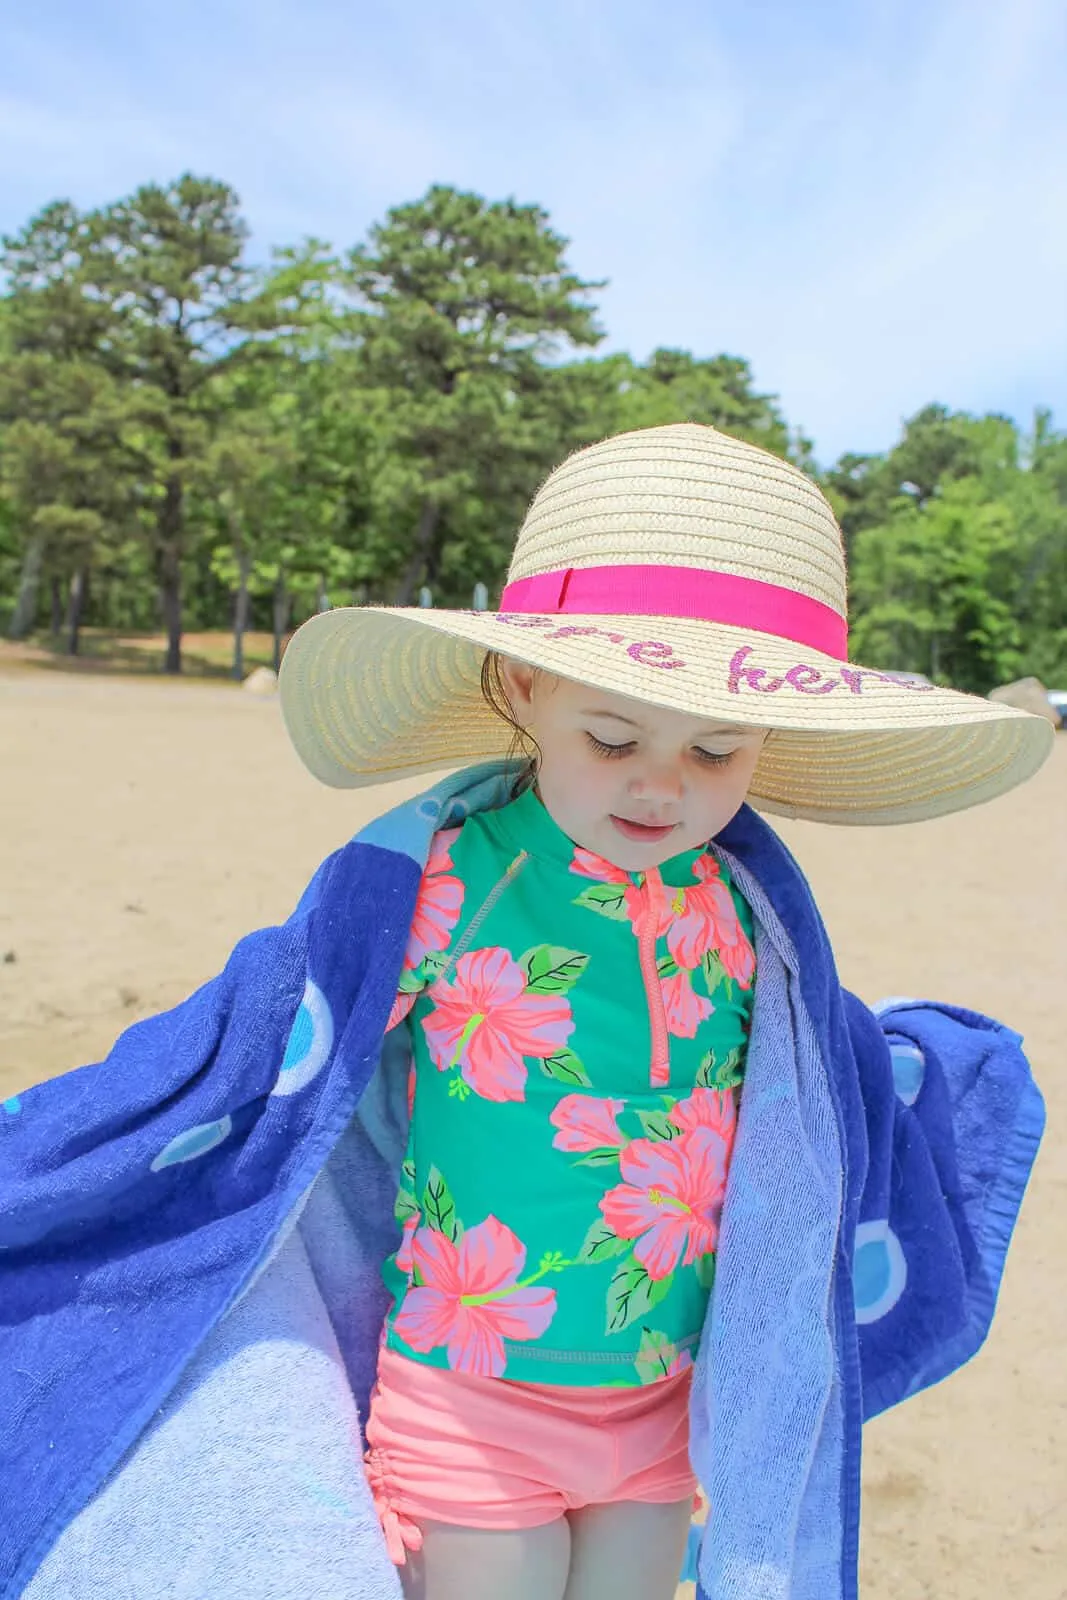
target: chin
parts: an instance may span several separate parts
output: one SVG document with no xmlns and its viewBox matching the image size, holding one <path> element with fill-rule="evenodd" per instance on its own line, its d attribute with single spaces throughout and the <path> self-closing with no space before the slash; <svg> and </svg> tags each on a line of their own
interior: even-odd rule
<svg viewBox="0 0 1067 1600">
<path fill-rule="evenodd" d="M 713 832 L 696 836 L 680 830 L 668 839 L 660 843 L 642 846 L 620 839 L 619 843 L 626 856 L 626 860 L 619 859 L 618 864 L 636 871 L 658 868 L 668 861 L 687 852 L 705 849 L 713 836 Z"/>
<path fill-rule="evenodd" d="M 615 865 L 629 872 L 642 872 L 654 868 L 694 847 L 684 842 L 684 836 L 679 833 L 661 842 L 644 845 L 624 839 L 608 821 L 605 825 L 601 841 L 588 847 Z"/>
</svg>

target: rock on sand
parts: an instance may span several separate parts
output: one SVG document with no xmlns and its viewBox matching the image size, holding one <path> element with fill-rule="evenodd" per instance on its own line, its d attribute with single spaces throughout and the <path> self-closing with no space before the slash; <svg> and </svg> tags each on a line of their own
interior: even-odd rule
<svg viewBox="0 0 1067 1600">
<path fill-rule="evenodd" d="M 271 669 L 261 666 L 254 669 L 244 680 L 242 685 L 245 690 L 251 693 L 262 696 L 269 696 L 277 693 L 277 674 Z"/>
<path fill-rule="evenodd" d="M 991 692 L 988 699 L 1044 717 L 1056 727 L 1060 727 L 1060 718 L 1049 703 L 1044 685 L 1037 678 L 1029 677 L 998 688 Z"/>
</svg>

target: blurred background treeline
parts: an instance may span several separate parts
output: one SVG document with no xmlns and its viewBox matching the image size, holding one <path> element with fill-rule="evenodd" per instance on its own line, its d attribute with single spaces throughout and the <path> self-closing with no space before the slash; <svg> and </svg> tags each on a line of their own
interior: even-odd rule
<svg viewBox="0 0 1067 1600">
<path fill-rule="evenodd" d="M 818 479 L 836 507 L 846 537 L 851 573 L 854 658 L 981 692 L 1025 674 L 1067 687 L 1067 438 L 1040 408 L 1027 423 L 925 406 L 884 453 L 817 463 L 801 427 L 784 416 L 776 396 L 758 392 L 744 358 L 660 348 L 643 363 L 621 354 L 598 355 L 597 283 L 578 279 L 543 209 L 440 187 L 390 211 L 361 244 L 342 252 L 316 239 L 274 251 L 266 264 L 252 263 L 238 198 L 224 183 L 187 176 L 85 213 L 62 201 L 48 206 L 0 249 L 0 629 L 12 640 L 38 636 L 75 655 L 93 630 L 166 633 L 165 671 L 181 671 L 183 632 L 231 629 L 234 673 L 243 673 L 242 638 L 252 629 L 274 636 L 274 661 L 290 628 L 324 605 L 367 601 L 469 605 L 479 582 L 495 600 L 523 508 L 545 474 L 570 448 L 623 429 L 683 420 L 709 422 L 791 458 Z"/>
</svg>

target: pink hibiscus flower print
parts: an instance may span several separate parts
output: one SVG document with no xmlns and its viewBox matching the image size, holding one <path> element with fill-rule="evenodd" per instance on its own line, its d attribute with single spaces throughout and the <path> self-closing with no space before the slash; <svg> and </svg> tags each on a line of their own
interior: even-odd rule
<svg viewBox="0 0 1067 1600">
<path fill-rule="evenodd" d="M 711 855 L 704 855 L 693 864 L 694 875 L 700 880 L 697 886 L 685 889 L 679 897 L 679 912 L 667 931 L 668 948 L 679 967 L 694 970 L 711 950 L 717 952 L 728 975 L 736 979 L 743 988 L 749 987 L 755 968 L 754 951 L 741 925 L 733 899 L 721 876 L 719 864 Z"/>
<path fill-rule="evenodd" d="M 634 1254 L 653 1279 L 664 1279 L 680 1264 L 689 1265 L 700 1256 L 710 1253 L 717 1245 L 723 1198 L 725 1191 L 729 1149 L 724 1137 L 712 1127 L 698 1126 L 673 1141 L 634 1140 L 620 1154 L 620 1173 L 624 1181 L 601 1197 L 600 1208 L 608 1226 L 621 1238 L 635 1239 Z"/>
<path fill-rule="evenodd" d="M 649 869 L 640 888 L 633 887 L 627 901 L 634 932 L 638 939 L 647 938 L 657 941 L 670 930 L 676 919 L 683 892 L 665 885 L 657 869 Z"/>
<path fill-rule="evenodd" d="M 446 870 L 452 867 L 450 848 L 460 830 L 453 827 L 434 836 L 429 858 L 419 889 L 403 965 L 405 972 L 417 971 L 429 954 L 445 950 L 460 914 L 464 893 L 463 883 Z M 406 1019 L 414 1007 L 418 996 L 417 989 L 401 988 L 394 1001 L 386 1025 L 386 1033 Z"/>
<path fill-rule="evenodd" d="M 526 974 L 505 948 L 490 948 L 466 954 L 457 960 L 451 981 L 438 980 L 430 990 L 435 1007 L 422 1024 L 432 1059 L 441 1072 L 458 1067 L 464 1081 L 481 1097 L 496 1102 L 524 1100 L 527 1070 L 524 1058 L 547 1059 L 564 1046 L 575 1026 L 570 1006 L 565 997 L 525 994 Z"/>
<path fill-rule="evenodd" d="M 405 968 L 413 970 L 421 965 L 427 954 L 445 949 L 460 914 L 464 893 L 462 881 L 448 871 L 453 867 L 450 849 L 461 829 L 452 828 L 435 835 L 418 893 L 404 963 Z"/>
<path fill-rule="evenodd" d="M 736 1128 L 736 1106 L 734 1094 L 730 1091 L 718 1091 L 701 1086 L 694 1089 L 690 1096 L 677 1102 L 668 1114 L 668 1121 L 684 1133 L 700 1127 L 706 1127 L 714 1130 L 724 1142 L 728 1153 L 733 1145 Z"/>
<path fill-rule="evenodd" d="M 570 870 L 577 875 L 589 878 L 598 884 L 610 885 L 621 891 L 621 901 L 625 914 L 636 932 L 636 918 L 640 915 L 642 907 L 642 895 L 627 872 L 595 853 L 582 847 L 576 847 L 571 863 Z M 588 903 L 584 894 L 576 903 L 583 904 Z"/>
<path fill-rule="evenodd" d="M 596 881 L 624 885 L 631 881 L 627 872 L 594 852 L 582 847 L 575 847 L 569 871 Z"/>
<path fill-rule="evenodd" d="M 401 1243 L 396 1254 L 396 1264 L 400 1271 L 410 1276 L 413 1270 L 413 1254 L 412 1247 L 415 1233 L 421 1223 L 420 1213 L 416 1212 L 406 1218 L 403 1224 Z"/>
<path fill-rule="evenodd" d="M 653 868 L 646 873 L 640 886 L 634 883 L 629 874 L 593 852 L 576 847 L 570 870 L 580 875 L 623 888 L 623 901 L 626 913 L 636 937 L 658 940 L 669 930 L 679 911 L 685 891 L 666 886 L 657 870 Z"/>
<path fill-rule="evenodd" d="M 635 884 L 627 872 L 592 852 L 580 847 L 576 847 L 570 870 L 582 876 L 623 888 L 626 913 L 636 936 L 640 938 L 647 931 L 647 921 L 651 917 L 653 938 L 659 938 L 666 932 L 675 914 L 671 898 L 680 892 L 665 887 L 657 869 L 649 869 L 641 886 Z"/>
<path fill-rule="evenodd" d="M 418 996 L 417 992 L 399 991 L 394 1001 L 386 1025 L 385 1031 L 388 1032 L 406 1018 L 414 1007 Z"/>
<path fill-rule="evenodd" d="M 661 980 L 660 984 L 668 1030 L 672 1036 L 693 1039 L 699 1026 L 713 1014 L 714 1007 L 710 1000 L 697 994 L 687 971 L 681 970 L 671 976 Z"/>
<path fill-rule="evenodd" d="M 445 1345 L 450 1369 L 479 1377 L 501 1377 L 506 1365 L 504 1341 L 537 1339 L 550 1325 L 556 1310 L 556 1291 L 532 1285 L 543 1273 L 535 1273 L 524 1283 L 518 1282 L 527 1251 L 515 1234 L 492 1215 L 485 1221 L 467 1230 L 456 1245 L 444 1234 L 423 1227 L 414 1236 L 412 1254 L 423 1283 L 408 1290 L 394 1323 L 397 1334 L 422 1355 Z"/>
<path fill-rule="evenodd" d="M 549 1121 L 559 1130 L 553 1140 L 553 1147 L 569 1153 L 586 1153 L 596 1150 L 621 1149 L 627 1142 L 615 1119 L 624 1108 L 624 1101 L 616 1099 L 604 1099 L 575 1093 L 564 1096 L 559 1100 L 550 1115 Z"/>
<path fill-rule="evenodd" d="M 755 972 L 756 962 L 755 951 L 736 916 L 732 928 L 735 935 L 732 941 L 727 937 L 730 928 L 723 928 L 721 941 L 717 946 L 717 953 L 728 976 L 738 983 L 740 988 L 747 989 L 751 987 Z"/>
</svg>

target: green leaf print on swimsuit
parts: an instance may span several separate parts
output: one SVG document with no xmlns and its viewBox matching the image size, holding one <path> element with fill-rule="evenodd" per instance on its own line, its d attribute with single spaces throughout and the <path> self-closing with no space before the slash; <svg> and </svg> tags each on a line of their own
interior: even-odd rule
<svg viewBox="0 0 1067 1600">
<path fill-rule="evenodd" d="M 424 877 L 393 1021 L 410 1029 L 414 1061 L 412 1117 L 396 1208 L 402 1243 L 384 1270 L 394 1302 L 385 1327 L 388 1344 L 409 1358 L 463 1372 L 540 1383 L 614 1386 L 650 1383 L 685 1369 L 701 1333 L 711 1286 L 749 1025 L 755 972 L 751 916 L 725 870 L 709 851 L 687 852 L 652 873 L 632 875 L 572 845 L 532 792 L 438 837 Z"/>
<path fill-rule="evenodd" d="M 693 1363 L 688 1351 L 679 1351 L 677 1345 L 661 1331 L 645 1327 L 642 1331 L 641 1340 L 635 1362 L 639 1382 L 644 1385 L 650 1384 L 675 1375 Z"/>
<path fill-rule="evenodd" d="M 428 1227 L 444 1235 L 453 1242 L 457 1241 L 463 1231 L 458 1219 L 454 1200 L 443 1178 L 435 1167 L 431 1167 L 423 1193 L 422 1215 Z"/>
<path fill-rule="evenodd" d="M 542 1058 L 540 1065 L 545 1075 L 567 1085 L 576 1086 L 591 1087 L 590 1081 L 578 1056 L 568 1048 L 556 1051 L 551 1057 Z"/>
<path fill-rule="evenodd" d="M 568 992 L 578 980 L 588 964 L 588 955 L 548 945 L 542 945 L 530 950 L 520 959 L 520 965 L 526 975 L 526 993 L 531 994 L 558 994 Z"/>
<path fill-rule="evenodd" d="M 696 1081 L 698 1085 L 722 1090 L 739 1087 L 743 1080 L 744 1052 L 743 1048 L 736 1048 L 724 1055 L 718 1057 L 715 1052 L 709 1051 L 703 1058 L 698 1069 Z"/>
</svg>

